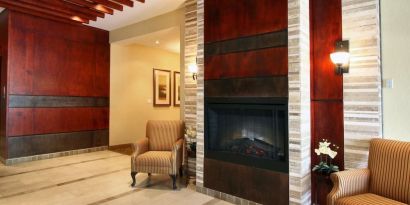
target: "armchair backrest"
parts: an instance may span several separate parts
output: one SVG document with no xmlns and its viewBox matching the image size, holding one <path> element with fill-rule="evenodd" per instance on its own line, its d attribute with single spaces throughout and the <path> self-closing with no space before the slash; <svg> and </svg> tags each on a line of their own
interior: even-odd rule
<svg viewBox="0 0 410 205">
<path fill-rule="evenodd" d="M 177 140 L 183 137 L 184 133 L 184 123 L 181 121 L 148 121 L 146 129 L 146 136 L 149 140 L 149 150 L 154 151 L 171 151 L 173 146 Z"/>
<path fill-rule="evenodd" d="M 402 142 L 390 140 L 377 139 L 373 139 L 370 143 L 369 157 L 370 181 L 370 192 L 382 196 L 399 201 L 406 204 L 410 204 L 410 142 Z"/>
</svg>

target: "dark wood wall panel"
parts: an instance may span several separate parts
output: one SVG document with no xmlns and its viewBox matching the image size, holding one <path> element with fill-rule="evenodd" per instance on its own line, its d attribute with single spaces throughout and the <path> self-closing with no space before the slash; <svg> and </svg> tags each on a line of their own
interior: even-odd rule
<svg viewBox="0 0 410 205">
<path fill-rule="evenodd" d="M 49 21 L 46 25 L 44 21 L 37 17 L 29 18 L 25 14 L 15 13 L 13 16 L 12 25 L 17 25 L 12 28 L 10 41 L 19 42 L 16 46 L 11 47 L 9 51 L 10 55 L 10 66 L 17 69 L 11 69 L 9 74 L 10 80 L 10 94 L 76 96 L 108 96 L 109 84 L 109 68 L 109 52 L 108 35 L 100 35 L 101 31 L 96 29 L 88 29 L 95 32 L 86 32 L 81 35 L 70 31 L 75 30 L 79 26 L 67 25 L 63 30 L 60 23 Z M 32 23 L 37 27 L 21 26 L 26 23 Z M 105 44 L 100 42 L 105 38 Z M 33 21 L 33 18 L 38 19 L 38 21 Z M 48 31 L 53 29 L 53 33 Z"/>
<path fill-rule="evenodd" d="M 40 96 L 18 95 L 9 95 L 9 108 L 50 108 L 73 107 L 109 107 L 109 98 L 105 97 L 83 97 L 61 96 Z"/>
<path fill-rule="evenodd" d="M 9 21 L 7 25 L 9 32 L 7 56 L 8 65 L 6 69 L 8 75 L 7 104 L 5 104 L 7 116 L 5 124 L 7 137 L 6 142 L 8 149 L 7 154 L 4 158 L 22 157 L 31 155 L 108 145 L 109 101 L 109 63 L 110 57 L 109 32 L 81 25 L 75 25 L 58 22 L 13 11 L 9 11 Z M 104 135 L 98 134 L 102 130 L 106 130 Z"/>
<path fill-rule="evenodd" d="M 276 47 L 278 48 L 273 48 L 244 52 L 210 56 L 205 59 L 205 65 L 206 69 L 205 76 L 205 80 L 215 79 L 230 78 L 255 77 L 278 76 L 287 76 L 288 68 L 288 51 L 287 47 Z"/>
<path fill-rule="evenodd" d="M 110 46 L 107 42 L 103 44 L 97 43 L 95 49 L 96 66 L 95 67 L 94 86 L 93 91 L 94 89 L 94 95 L 92 96 L 109 96 L 110 86 Z M 99 40 L 97 41 L 101 41 L 108 42 L 108 36 L 104 35 L 99 32 L 98 31 L 97 36 Z"/>
<path fill-rule="evenodd" d="M 342 39 L 341 0 L 313 0 L 311 3 L 311 27 L 311 48 L 312 60 L 311 79 L 312 87 L 311 98 L 314 100 L 321 100 L 334 99 L 343 100 L 343 77 L 335 74 L 334 67 L 335 67 L 330 58 L 330 54 L 334 51 L 335 42 Z"/>
<path fill-rule="evenodd" d="M 21 137 L 9 137 L 8 140 L 9 146 L 9 150 L 8 154 L 10 158 L 14 158 L 28 156 L 51 153 L 73 150 L 104 146 L 108 144 L 109 137 L 108 134 L 108 130 L 98 130 L 94 131 L 75 132 L 67 133 L 62 133 L 39 135 L 33 135 Z"/>
<path fill-rule="evenodd" d="M 231 0 L 205 0 L 205 10 L 209 11 L 205 13 L 205 43 L 214 41 L 218 41 L 251 35 L 287 29 L 287 8 L 288 0 Z"/>
<path fill-rule="evenodd" d="M 339 146 L 338 155 L 334 160 L 335 163 L 341 166 L 340 168 L 343 169 L 344 161 L 343 152 L 344 154 L 344 146 L 343 148 L 344 141 L 343 134 L 344 130 L 343 119 L 343 104 L 339 102 L 335 101 L 313 101 L 311 105 L 312 113 L 312 135 L 315 136 L 312 140 L 312 145 L 314 145 L 314 148 L 317 148 L 319 141 L 322 141 L 322 139 L 328 139 Z M 317 157 L 313 157 L 312 161 L 313 165 L 318 163 Z"/>
<path fill-rule="evenodd" d="M 14 136 L 29 135 L 53 133 L 91 130 L 108 129 L 108 108 L 9 108 L 9 114 L 10 116 L 8 121 L 9 131 L 8 136 Z"/>
<path fill-rule="evenodd" d="M 330 55 L 334 50 L 334 46 L 337 41 L 342 39 L 342 9 L 341 0 L 312 0 L 310 3 L 310 9 L 311 17 L 310 21 L 311 43 L 311 98 L 312 102 L 311 107 L 311 126 L 312 130 L 311 151 L 313 154 L 311 160 L 313 166 L 318 163 L 318 157 L 314 154 L 314 150 L 322 139 L 327 139 L 339 146 L 338 156 L 334 159 L 334 163 L 338 165 L 343 171 L 344 165 L 344 127 L 343 104 L 343 77 L 335 74 L 334 65 L 331 61 Z M 316 186 L 318 178 L 316 174 L 312 174 L 312 199 L 316 202 L 316 196 L 319 204 L 326 204 L 326 197 L 330 190 L 331 184 L 330 180 L 320 182 L 320 187 Z"/>
<path fill-rule="evenodd" d="M 269 205 L 269 204 L 276 205 L 285 205 L 289 204 L 288 197 L 289 199 L 289 178 L 288 174 L 280 173 L 252 167 L 205 158 L 204 163 L 204 179 L 205 177 L 204 186 L 206 187 L 210 187 L 228 194 L 240 196 L 258 203 Z M 259 190 L 270 190 L 266 192 L 262 192 Z"/>
<path fill-rule="evenodd" d="M 205 96 L 208 97 L 262 97 L 267 97 L 288 98 L 288 76 L 281 76 L 279 77 L 264 77 L 252 78 L 228 79 L 208 80 L 204 82 L 205 90 Z"/>
<path fill-rule="evenodd" d="M 9 13 L 7 10 L 0 13 L 0 82 L 1 80 L 0 87 L 1 92 L 3 88 L 7 88 L 7 72 L 8 52 L 8 48 L 7 44 L 8 40 L 8 25 Z M 6 126 L 6 118 L 7 102 L 6 104 L 7 99 L 5 99 L 0 95 L 0 157 L 7 158 L 7 149 Z"/>
</svg>

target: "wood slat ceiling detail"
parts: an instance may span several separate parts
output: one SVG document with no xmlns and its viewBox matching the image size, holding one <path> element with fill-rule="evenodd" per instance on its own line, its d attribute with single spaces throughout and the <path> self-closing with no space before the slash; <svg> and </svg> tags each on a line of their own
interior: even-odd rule
<svg viewBox="0 0 410 205">
<path fill-rule="evenodd" d="M 133 7 L 135 1 L 141 3 L 145 3 L 145 0 L 0 0 L 0 6 L 9 9 L 41 17 L 69 23 L 82 24 L 87 24 L 91 21 L 96 21 L 97 17 L 104 18 L 106 14 L 113 15 L 115 10 L 122 11 L 124 6 Z"/>
</svg>

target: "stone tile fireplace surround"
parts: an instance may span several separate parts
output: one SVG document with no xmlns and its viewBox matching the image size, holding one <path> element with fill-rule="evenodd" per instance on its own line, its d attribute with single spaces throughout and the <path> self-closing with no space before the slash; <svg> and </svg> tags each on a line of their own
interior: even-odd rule
<svg viewBox="0 0 410 205">
<path fill-rule="evenodd" d="M 310 104 L 309 27 L 309 0 L 288 0 L 288 45 L 289 71 L 288 75 L 289 81 L 289 123 L 289 204 L 310 204 L 311 197 L 310 182 L 310 143 L 311 138 L 310 129 Z M 199 69 L 197 82 L 192 81 L 192 77 L 187 74 L 184 79 L 185 83 L 184 117 L 188 126 L 194 126 L 197 130 L 197 148 L 196 173 L 197 191 L 237 204 L 256 204 L 250 201 L 204 187 L 204 70 L 204 0 L 188 0 L 185 5 L 186 9 L 185 28 L 185 71 L 188 72 L 188 65 L 197 62 Z M 347 75 L 347 80 L 344 84 L 346 95 L 355 91 L 361 92 L 360 79 L 366 80 L 366 84 L 375 85 L 376 91 L 374 96 L 381 96 L 381 92 L 379 52 L 380 39 L 378 27 L 379 23 L 378 4 L 379 0 L 367 0 L 363 1 L 343 0 L 343 21 L 355 26 L 343 25 L 344 37 L 356 43 L 350 46 L 356 51 L 353 55 L 352 73 Z M 345 126 L 346 139 L 345 139 L 347 168 L 364 167 L 368 144 L 368 139 L 374 135 L 381 135 L 381 98 L 370 97 L 365 101 L 373 103 L 377 107 L 362 107 L 363 99 L 348 95 L 348 104 L 345 108 L 345 123 L 352 121 Z M 373 118 L 358 118 L 364 127 L 355 126 L 353 115 L 358 116 L 365 116 L 369 113 L 367 109 L 371 110 L 378 119 L 377 129 L 369 135 L 366 127 L 368 126 L 367 120 L 374 124 Z M 364 74 L 360 69 L 372 68 L 371 77 L 360 77 Z M 359 35 L 355 35 L 352 29 L 359 28 L 367 29 Z M 369 53 L 368 47 L 375 48 L 374 52 Z M 355 131 L 359 131 L 360 136 L 352 136 Z M 363 16 L 370 13 L 371 17 L 363 19 Z M 356 155 L 365 156 L 354 159 Z M 376 127 L 372 125 L 372 129 Z"/>
</svg>

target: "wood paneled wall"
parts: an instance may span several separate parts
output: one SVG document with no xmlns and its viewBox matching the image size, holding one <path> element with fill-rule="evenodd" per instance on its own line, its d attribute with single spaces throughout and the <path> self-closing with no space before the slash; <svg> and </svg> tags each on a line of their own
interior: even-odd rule
<svg viewBox="0 0 410 205">
<path fill-rule="evenodd" d="M 4 158 L 12 158 L 62 151 L 108 145 L 108 112 L 109 84 L 109 35 L 107 31 L 97 29 L 85 26 L 67 24 L 16 12 L 9 10 L 8 15 L 9 42 L 7 64 L 8 75 L 7 82 L 7 104 L 8 102 L 6 127 L 7 141 L 7 152 Z M 18 148 L 12 143 L 18 143 L 25 147 Z M 83 134 L 91 132 L 95 134 Z"/>
<path fill-rule="evenodd" d="M 341 0 L 310 0 L 310 11 L 311 15 L 310 19 L 311 49 L 311 126 L 312 133 L 311 148 L 312 157 L 311 160 L 313 166 L 318 163 L 318 157 L 314 154 L 314 150 L 322 139 L 327 139 L 336 144 L 340 147 L 338 156 L 334 159 L 333 163 L 339 165 L 341 169 L 344 169 L 344 130 L 343 105 L 343 76 L 335 74 L 334 65 L 331 61 L 330 55 L 334 50 L 335 42 L 342 39 L 342 7 Z M 312 174 L 312 197 L 314 202 L 318 190 L 318 196 L 319 204 L 325 204 L 326 195 L 331 187 L 325 184 L 321 184 L 320 189 L 318 189 L 316 176 Z"/>
<path fill-rule="evenodd" d="M 0 101 L 0 157 L 4 159 L 7 157 L 7 147 L 6 126 L 6 110 L 7 110 L 5 97 L 3 94 L 3 89 L 7 84 L 7 78 L 8 46 L 8 26 L 9 12 L 6 10 L 0 13 L 0 59 L 1 57 L 0 72 Z"/>
</svg>

